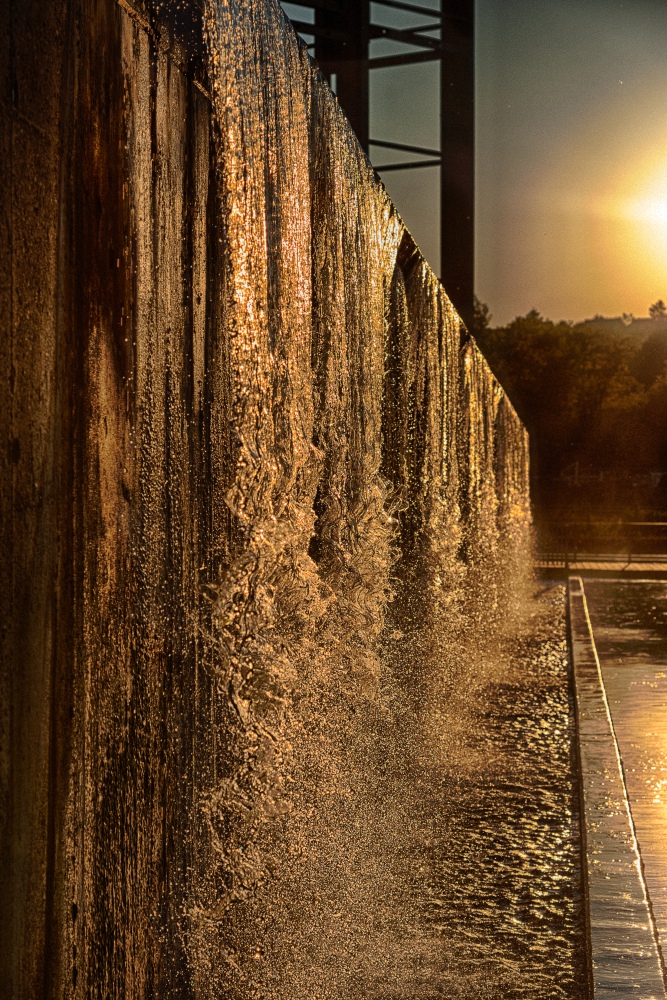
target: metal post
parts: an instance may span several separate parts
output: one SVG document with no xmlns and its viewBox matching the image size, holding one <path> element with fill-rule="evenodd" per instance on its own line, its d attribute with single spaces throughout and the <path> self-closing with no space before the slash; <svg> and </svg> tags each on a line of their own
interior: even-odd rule
<svg viewBox="0 0 667 1000">
<path fill-rule="evenodd" d="M 468 329 L 472 332 L 474 290 L 474 0 L 443 0 L 441 82 L 441 280 Z"/>
<path fill-rule="evenodd" d="M 320 68 L 329 81 L 336 75 L 336 91 L 339 102 L 365 151 L 369 149 L 369 69 L 368 65 L 370 8 L 369 0 L 337 0 L 336 4 L 317 6 L 315 16 L 315 58 Z"/>
</svg>

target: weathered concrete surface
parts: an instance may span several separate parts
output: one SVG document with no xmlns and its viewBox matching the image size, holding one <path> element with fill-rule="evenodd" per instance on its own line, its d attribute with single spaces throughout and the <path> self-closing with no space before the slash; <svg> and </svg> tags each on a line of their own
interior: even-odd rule
<svg viewBox="0 0 667 1000">
<path fill-rule="evenodd" d="M 45 903 L 51 879 L 49 787 L 52 674 L 55 656 L 53 583 L 57 570 L 57 432 L 55 426 L 56 372 L 60 359 L 55 346 L 59 297 L 57 264 L 59 231 L 60 98 L 63 72 L 66 13 L 64 3 L 31 1 L 10 4 L 6 1 L 0 6 L 0 45 L 2 49 L 2 88 L 0 92 L 0 134 L 2 173 L 0 188 L 0 380 L 0 529 L 1 675 L 0 785 L 1 789 L 0 894 L 2 913 L 0 981 L 10 996 L 38 996 L 44 991 Z M 40 23 L 40 46 L 34 44 L 33 25 Z"/>
<path fill-rule="evenodd" d="M 171 37 L 145 30 L 114 0 L 4 0 L 0 9 L 0 159 L 3 165 L 0 192 L 0 599 L 2 607 L 0 698 L 1 890 L 0 979 L 3 995 L 17 998 L 81 994 L 80 968 L 91 970 L 101 996 L 159 994 L 182 977 L 177 934 L 163 952 L 161 930 L 177 919 L 178 887 L 190 862 L 181 849 L 195 782 L 216 766 L 215 754 L 198 755 L 197 726 L 216 712 L 211 683 L 201 671 L 202 647 L 186 619 L 206 616 L 198 569 L 213 573 L 227 531 L 219 487 L 226 453 L 224 362 L 217 336 L 217 246 L 212 244 L 210 220 L 216 210 L 210 151 L 210 105 L 180 66 L 184 62 Z M 84 935 L 82 911 L 105 934 Z M 129 784 L 146 794 L 122 795 Z"/>
<path fill-rule="evenodd" d="M 585 827 L 585 859 L 594 997 L 636 997 L 645 1000 L 663 1000 L 665 993 L 655 934 L 617 746 L 587 609 L 581 578 L 571 577 L 568 586 L 571 644 L 575 684 L 578 735 Z"/>
</svg>

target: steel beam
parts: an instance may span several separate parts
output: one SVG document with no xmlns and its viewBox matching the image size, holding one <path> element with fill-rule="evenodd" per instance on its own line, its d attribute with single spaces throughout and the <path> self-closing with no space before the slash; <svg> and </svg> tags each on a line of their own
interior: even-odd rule
<svg viewBox="0 0 667 1000">
<path fill-rule="evenodd" d="M 370 39 L 376 39 L 383 38 L 421 47 L 436 49 L 440 49 L 440 39 L 433 38 L 427 35 L 420 35 L 419 33 L 422 29 L 417 28 L 405 29 L 394 29 L 386 26 L 370 25 Z M 440 24 L 425 26 L 424 30 L 440 30 Z"/>
<path fill-rule="evenodd" d="M 368 152 L 369 126 L 369 52 L 370 0 L 340 0 L 338 12 L 315 4 L 315 58 L 321 70 L 330 81 L 335 73 L 337 96 L 364 150 Z"/>
<path fill-rule="evenodd" d="M 404 53 L 383 57 L 372 58 L 367 61 L 370 69 L 378 69 L 404 65 L 416 64 L 426 62 L 440 61 L 442 58 L 442 49 L 417 52 Z"/>
<path fill-rule="evenodd" d="M 409 12 L 430 19 L 422 26 L 400 29 L 370 23 L 370 0 L 303 0 L 302 4 L 315 11 L 315 23 L 294 22 L 298 31 L 315 36 L 315 59 L 330 82 L 335 73 L 338 99 L 365 150 L 371 145 L 414 153 L 428 158 L 376 167 L 379 173 L 441 165 L 441 280 L 467 327 L 472 330 L 474 265 L 474 0 L 441 0 L 441 11 L 405 0 L 372 0 L 377 6 Z M 441 151 L 369 139 L 369 75 L 372 70 L 411 65 L 433 61 L 440 61 L 441 113 Z M 370 58 L 370 41 L 382 38 L 412 46 L 412 50 Z M 440 28 L 440 38 L 426 35 Z"/>
<path fill-rule="evenodd" d="M 370 139 L 368 143 L 372 146 L 409 152 L 420 154 L 433 157 L 440 157 L 440 151 L 425 147 L 393 142 L 384 140 L 376 140 Z"/>
<path fill-rule="evenodd" d="M 389 171 L 393 171 L 409 169 L 414 169 L 426 167 L 441 166 L 442 162 L 440 156 L 436 159 L 432 159 L 420 161 L 412 161 L 400 163 L 382 165 L 374 168 L 378 173 L 385 173 Z"/>
<path fill-rule="evenodd" d="M 441 148 L 442 164 L 441 187 L 441 281 L 468 329 L 472 330 L 474 287 L 474 0 L 443 0 L 443 20 L 442 24 L 443 54 L 441 65 Z"/>
<path fill-rule="evenodd" d="M 436 18 L 440 17 L 440 12 L 435 10 L 399 0 L 373 0 L 373 2 L 381 6 L 397 9 L 420 14 L 427 16 Z"/>
</svg>

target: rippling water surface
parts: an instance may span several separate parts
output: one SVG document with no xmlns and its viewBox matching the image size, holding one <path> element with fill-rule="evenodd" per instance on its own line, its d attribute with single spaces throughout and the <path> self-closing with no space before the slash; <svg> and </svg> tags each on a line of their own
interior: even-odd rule
<svg viewBox="0 0 667 1000">
<path fill-rule="evenodd" d="M 665 581 L 609 579 L 584 580 L 584 588 L 615 735 L 622 761 L 624 779 L 642 866 L 642 870 L 663 960 L 667 952 L 667 748 L 667 585 Z"/>
<path fill-rule="evenodd" d="M 446 768 L 447 793 L 437 813 L 438 850 L 431 853 L 431 908 L 436 907 L 446 953 L 453 959 L 454 982 L 448 981 L 441 996 L 585 997 L 582 906 L 580 883 L 578 808 L 571 755 L 572 719 L 569 705 L 562 587 L 544 593 L 518 636 L 483 664 L 482 677 L 468 708 L 461 711 L 471 722 L 451 767 Z"/>
<path fill-rule="evenodd" d="M 371 700 L 339 690 L 303 701 L 292 717 L 289 812 L 273 824 L 263 845 L 264 875 L 248 900 L 238 904 L 223 936 L 227 995 L 282 1000 L 311 997 L 333 1000 L 455 998 L 581 998 L 585 996 L 576 805 L 570 754 L 571 727 L 561 586 L 527 604 L 512 636 L 483 641 L 444 656 L 433 676 L 411 677 L 409 694 L 399 671 L 383 674 L 380 693 Z"/>
<path fill-rule="evenodd" d="M 644 580 L 588 580 L 584 586 L 594 622 L 596 641 L 601 658 L 621 661 L 625 666 L 644 662 L 658 664 L 667 664 L 667 589 L 664 582 Z"/>
</svg>

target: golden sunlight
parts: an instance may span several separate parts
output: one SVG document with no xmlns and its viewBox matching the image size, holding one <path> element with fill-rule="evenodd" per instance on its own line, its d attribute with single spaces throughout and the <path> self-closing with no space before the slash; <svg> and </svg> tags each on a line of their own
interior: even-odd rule
<svg viewBox="0 0 667 1000">
<path fill-rule="evenodd" d="M 621 216 L 638 226 L 639 234 L 644 236 L 638 242 L 644 245 L 645 264 L 652 269 L 664 274 L 667 269 L 667 167 L 663 162 L 657 170 L 653 161 L 649 171 L 642 178 L 628 186 L 634 193 L 620 201 Z"/>
</svg>

